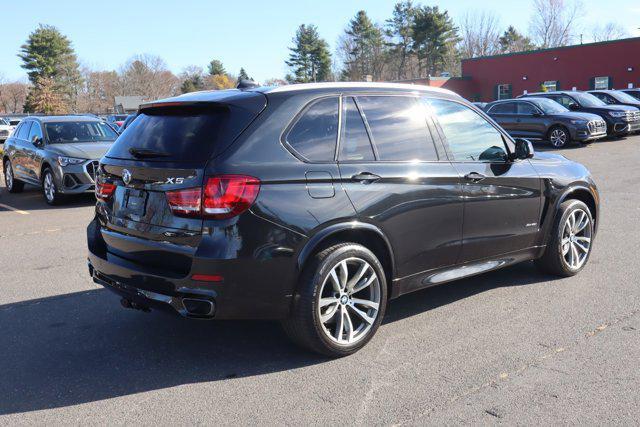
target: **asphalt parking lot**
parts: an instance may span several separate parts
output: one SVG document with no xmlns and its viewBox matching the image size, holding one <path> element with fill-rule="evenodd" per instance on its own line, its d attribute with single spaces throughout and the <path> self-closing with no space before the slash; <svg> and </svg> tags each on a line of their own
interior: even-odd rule
<svg viewBox="0 0 640 427">
<path fill-rule="evenodd" d="M 18 195 L 7 194 L 4 184 L 0 187 L 0 424 L 110 423 L 176 424 L 324 424 L 335 423 L 414 424 L 501 423 L 516 424 L 636 424 L 640 418 L 640 189 L 640 137 L 598 142 L 587 147 L 561 150 L 563 154 L 590 167 L 602 194 L 601 224 L 589 265 L 578 277 L 558 279 L 538 273 L 531 263 L 411 294 L 391 302 L 386 320 L 371 343 L 356 355 L 340 360 L 327 360 L 300 350 L 290 344 L 275 322 L 212 322 L 194 321 L 121 309 L 117 297 L 91 284 L 86 267 L 85 227 L 92 217 L 92 197 L 80 197 L 61 207 L 49 208 L 34 187 Z"/>
</svg>

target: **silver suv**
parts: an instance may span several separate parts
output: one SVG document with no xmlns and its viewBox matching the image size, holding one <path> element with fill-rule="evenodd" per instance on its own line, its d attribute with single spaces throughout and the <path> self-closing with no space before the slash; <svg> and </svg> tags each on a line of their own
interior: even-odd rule
<svg viewBox="0 0 640 427">
<path fill-rule="evenodd" d="M 106 152 L 118 136 L 114 130 L 103 122 L 95 118 L 83 116 L 49 116 L 47 117 L 31 117 L 24 119 L 5 143 L 3 158 L 4 173 L 6 186 L 9 192 L 17 193 L 22 191 L 25 183 L 41 186 L 46 203 L 52 205 L 60 204 L 65 195 L 82 193 L 94 190 L 95 171 L 98 165 L 98 161 Z"/>
</svg>

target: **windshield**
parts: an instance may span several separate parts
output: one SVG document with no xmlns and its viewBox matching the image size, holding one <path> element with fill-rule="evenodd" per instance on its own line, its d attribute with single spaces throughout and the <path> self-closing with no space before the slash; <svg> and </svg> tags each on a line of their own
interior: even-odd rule
<svg viewBox="0 0 640 427">
<path fill-rule="evenodd" d="M 118 136 L 115 131 L 105 124 L 97 121 L 82 121 L 70 122 L 52 122 L 44 124 L 49 143 L 54 144 L 92 142 L 97 142 L 114 141 Z"/>
<path fill-rule="evenodd" d="M 618 100 L 618 101 L 626 103 L 630 103 L 637 104 L 639 100 L 630 95 L 624 92 L 620 91 L 614 91 L 616 92 L 612 92 L 612 96 Z"/>
<path fill-rule="evenodd" d="M 588 93 L 577 92 L 573 92 L 571 95 L 584 107 L 600 107 L 608 105 L 593 95 Z"/>
<path fill-rule="evenodd" d="M 0 125 L 9 125 L 9 123 L 4 119 L 0 118 Z"/>
<path fill-rule="evenodd" d="M 567 108 L 557 102 L 550 99 L 541 98 L 534 101 L 534 102 L 544 113 L 549 114 L 557 114 L 569 112 Z"/>
</svg>

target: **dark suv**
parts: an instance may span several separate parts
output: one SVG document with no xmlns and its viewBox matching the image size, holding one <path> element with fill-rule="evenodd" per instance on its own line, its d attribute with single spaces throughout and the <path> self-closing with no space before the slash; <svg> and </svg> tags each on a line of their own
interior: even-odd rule
<svg viewBox="0 0 640 427">
<path fill-rule="evenodd" d="M 577 111 L 597 114 L 603 118 L 607 124 L 607 134 L 611 136 L 623 136 L 640 129 L 640 113 L 638 109 L 634 107 L 625 105 L 611 105 L 607 104 L 591 94 L 585 92 L 575 91 L 557 91 L 555 92 L 543 92 L 524 95 L 521 97 L 543 97 L 551 99 L 559 103 L 572 111 Z"/>
<path fill-rule="evenodd" d="M 546 139 L 555 147 L 560 148 L 573 141 L 585 143 L 607 136 L 605 121 L 600 116 L 588 113 L 572 112 L 558 103 L 549 99 L 533 98 L 496 101 L 485 106 L 485 111 L 513 137 L 524 137 L 534 139 Z"/>
<path fill-rule="evenodd" d="M 301 345 L 332 357 L 351 354 L 366 344 L 381 323 L 388 300 L 416 290 L 533 259 L 546 271 L 566 277 L 578 273 L 588 261 L 597 228 L 599 195 L 587 168 L 554 154 L 535 154 L 528 140 L 514 140 L 482 112 L 452 92 L 411 85 L 363 84 L 316 84 L 193 93 L 145 105 L 101 161 L 96 183 L 97 202 L 94 220 L 88 225 L 89 271 L 93 280 L 120 295 L 123 306 L 138 309 L 165 308 L 190 318 L 228 318 L 281 319 L 288 334 Z"/>
<path fill-rule="evenodd" d="M 628 89 L 622 89 L 621 91 L 627 94 L 640 101 L 640 88 L 632 88 Z"/>
</svg>

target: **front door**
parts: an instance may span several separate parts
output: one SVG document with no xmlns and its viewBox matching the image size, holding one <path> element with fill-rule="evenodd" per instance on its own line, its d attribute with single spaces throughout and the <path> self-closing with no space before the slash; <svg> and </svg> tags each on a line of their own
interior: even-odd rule
<svg viewBox="0 0 640 427">
<path fill-rule="evenodd" d="M 463 184 L 464 207 L 463 245 L 460 262 L 466 262 L 493 257 L 533 246 L 538 233 L 541 204 L 541 180 L 528 160 L 511 161 L 508 154 L 511 149 L 507 138 L 486 119 L 462 103 L 441 99 L 428 100 L 435 112 L 447 142 L 448 152 Z"/>
<path fill-rule="evenodd" d="M 341 181 L 361 220 L 372 223 L 382 229 L 391 242 L 396 262 L 396 275 L 401 278 L 413 275 L 427 270 L 454 264 L 459 256 L 462 233 L 463 204 L 457 171 L 447 159 L 439 140 L 435 143 L 432 135 L 433 127 L 429 125 L 426 111 L 415 96 L 376 96 L 343 97 L 343 119 L 338 158 Z"/>
</svg>

